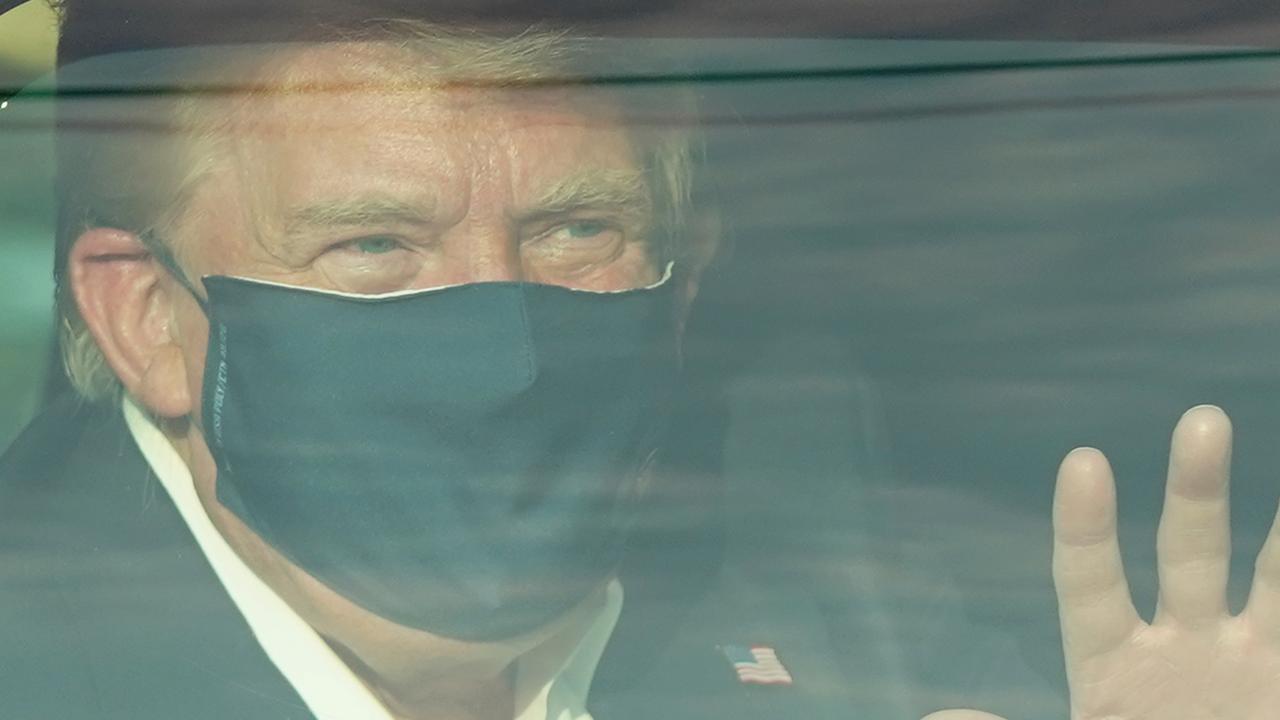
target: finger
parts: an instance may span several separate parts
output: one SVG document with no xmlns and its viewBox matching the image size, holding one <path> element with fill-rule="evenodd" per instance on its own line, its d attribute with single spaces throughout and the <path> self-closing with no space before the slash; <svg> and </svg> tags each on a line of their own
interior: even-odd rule
<svg viewBox="0 0 1280 720">
<path fill-rule="evenodd" d="M 1156 623 L 1173 622 L 1190 627 L 1218 621 L 1227 614 L 1226 592 L 1230 553 L 1228 482 L 1231 441 L 1231 423 L 1219 408 L 1205 405 L 1193 408 L 1183 415 L 1173 433 L 1164 507 L 1157 536 L 1157 556 L 1160 587 Z"/>
<path fill-rule="evenodd" d="M 1114 648 L 1132 636 L 1142 625 L 1131 599 L 1117 540 L 1115 487 L 1111 469 L 1104 455 L 1092 448 L 1079 448 L 1068 454 L 1059 468 L 1054 505 L 1054 538 L 1053 571 L 1063 635 L 1064 650 L 1069 670 L 1081 661 Z"/>
<path fill-rule="evenodd" d="M 926 716 L 921 720 L 1006 720 L 999 716 L 984 712 L 974 710 L 958 709 L 953 709 L 949 710 L 937 711 Z"/>
<path fill-rule="evenodd" d="M 1257 559 L 1251 592 L 1243 614 L 1250 626 L 1256 628 L 1274 642 L 1280 643 L 1280 512 L 1274 520 L 1270 532 Z"/>
</svg>

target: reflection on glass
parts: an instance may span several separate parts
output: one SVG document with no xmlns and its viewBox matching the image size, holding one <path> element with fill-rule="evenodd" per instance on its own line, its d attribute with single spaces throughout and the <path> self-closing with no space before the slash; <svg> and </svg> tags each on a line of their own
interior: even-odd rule
<svg viewBox="0 0 1280 720">
<path fill-rule="evenodd" d="M 1273 514 L 1276 277 L 1273 125 L 1275 60 L 1261 53 L 1127 45 L 921 41 L 672 40 L 592 43 L 573 65 L 551 39 L 530 35 L 503 51 L 525 63 L 503 67 L 493 46 L 470 36 L 311 47 L 161 51 L 101 57 L 64 71 L 58 109 L 64 224 L 80 241 L 66 259 L 90 303 L 61 294 L 74 381 L 103 402 L 81 413 L 42 395 L 53 328 L 52 86 L 39 82 L 0 106 L 0 253 L 0 439 L 8 440 L 47 402 L 68 421 L 8 461 L 56 471 L 25 484 L 4 476 L 1 604 L 13 607 L 0 644 L 27 654 L 0 709 L 108 707 L 146 718 L 196 693 L 210 713 L 249 718 L 284 703 L 298 713 L 417 717 L 450 712 L 497 717 L 712 717 L 765 715 L 908 717 L 964 705 L 1018 717 L 1066 717 L 1068 698 L 1049 556 L 1054 469 L 1071 446 L 1099 445 L 1117 471 L 1121 544 L 1137 608 L 1148 617 L 1156 601 L 1155 528 L 1171 418 L 1200 401 L 1225 406 L 1237 424 L 1231 608 L 1245 601 L 1252 558 Z M 83 680 L 106 661 L 119 672 L 157 679 L 131 699 Z M 89 669 L 63 669 L 76 644 Z M 97 472 L 120 482 L 84 485 Z"/>
</svg>

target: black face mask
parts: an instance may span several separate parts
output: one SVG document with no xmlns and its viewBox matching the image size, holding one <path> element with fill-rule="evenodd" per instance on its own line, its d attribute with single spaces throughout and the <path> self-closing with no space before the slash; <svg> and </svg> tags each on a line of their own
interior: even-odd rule
<svg viewBox="0 0 1280 720">
<path fill-rule="evenodd" d="M 217 465 L 218 500 L 290 561 L 359 606 L 401 625 L 468 641 L 512 638 L 550 623 L 586 598 L 615 572 L 639 507 L 642 478 L 654 455 L 679 367 L 673 288 L 669 276 L 655 286 L 610 294 L 519 282 L 492 282 L 374 297 L 352 296 L 221 276 L 204 277 L 210 333 L 203 385 L 202 429 Z M 170 257 L 160 259 L 190 288 Z"/>
</svg>

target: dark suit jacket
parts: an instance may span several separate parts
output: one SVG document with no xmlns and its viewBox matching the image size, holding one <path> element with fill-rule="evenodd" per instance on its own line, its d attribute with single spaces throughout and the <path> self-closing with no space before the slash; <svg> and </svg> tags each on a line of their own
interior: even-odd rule
<svg viewBox="0 0 1280 720">
<path fill-rule="evenodd" d="M 86 406 L 68 396 L 50 405 L 0 460 L 0 714 L 6 720 L 113 718 L 132 720 L 277 720 L 311 718 L 301 700 L 261 650 L 130 437 L 118 408 Z M 804 568 L 805 543 L 788 542 L 748 511 L 742 520 L 748 530 L 726 545 L 723 524 L 699 513 L 699 530 L 672 528 L 640 538 L 621 574 L 626 597 L 622 617 L 597 674 L 589 704 L 597 720 L 728 718 L 758 719 L 884 717 L 919 717 L 942 700 L 910 688 L 914 664 L 905 657 L 920 639 L 894 635 L 860 606 L 860 595 L 824 588 L 822 568 Z M 771 644 L 796 679 L 791 687 L 762 687 L 739 684 L 719 645 Z M 981 703 L 984 677 L 1025 686 L 1016 657 L 992 657 L 992 643 L 935 636 L 932 647 L 975 648 L 958 680 Z M 722 507 L 725 499 L 714 491 L 699 496 Z M 985 701 L 1008 701 L 1000 685 Z M 1019 712 L 1017 705 L 989 709 Z"/>
</svg>

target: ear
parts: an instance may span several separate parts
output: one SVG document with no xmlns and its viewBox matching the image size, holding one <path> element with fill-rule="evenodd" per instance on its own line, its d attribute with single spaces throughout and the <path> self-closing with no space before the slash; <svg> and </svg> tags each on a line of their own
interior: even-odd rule
<svg viewBox="0 0 1280 720">
<path fill-rule="evenodd" d="M 72 246 L 68 259 L 68 274 L 79 311 L 107 362 L 130 395 L 161 417 L 176 418 L 191 413 L 192 401 L 187 382 L 187 369 L 178 334 L 172 298 L 160 269 L 140 239 L 134 234 L 111 228 L 92 228 L 80 235 Z"/>
</svg>

